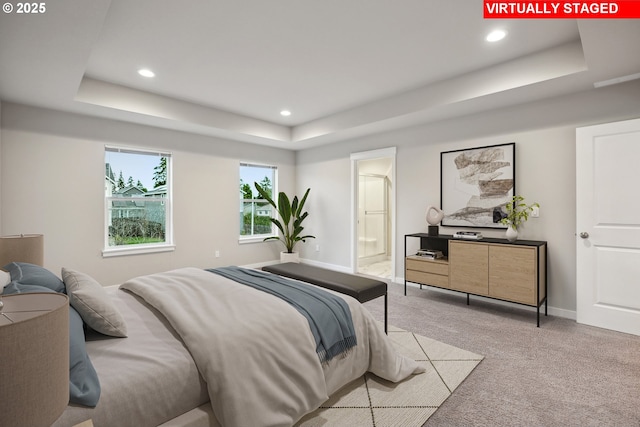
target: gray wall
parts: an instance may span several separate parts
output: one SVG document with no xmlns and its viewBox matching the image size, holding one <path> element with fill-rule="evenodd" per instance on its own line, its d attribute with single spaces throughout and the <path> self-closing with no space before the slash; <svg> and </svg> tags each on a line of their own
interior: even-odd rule
<svg viewBox="0 0 640 427">
<path fill-rule="evenodd" d="M 88 273 L 105 285 L 116 284 L 135 276 L 186 266 L 211 267 L 222 265 L 261 263 L 277 259 L 280 249 L 274 242 L 245 244 L 238 244 L 239 161 L 261 162 L 277 165 L 282 190 L 292 192 L 295 184 L 294 152 L 142 126 L 5 103 L 2 107 L 0 164 L 2 197 L 0 209 L 2 234 L 43 233 L 45 242 L 45 267 L 58 274 L 63 266 Z M 102 258 L 104 215 L 104 144 L 163 149 L 172 152 L 174 182 L 174 236 L 176 248 L 173 252 Z M 221 258 L 215 258 L 215 250 L 220 250 Z"/>
<path fill-rule="evenodd" d="M 426 231 L 425 210 L 430 205 L 440 206 L 440 152 L 471 147 L 516 142 L 516 190 L 530 202 L 537 201 L 541 206 L 539 218 L 531 218 L 520 231 L 520 238 L 549 241 L 549 303 L 552 313 L 575 318 L 576 301 L 575 200 L 575 129 L 579 126 L 640 117 L 640 82 L 605 88 L 501 110 L 488 111 L 482 114 L 384 133 L 299 152 L 297 156 L 298 188 L 312 187 L 314 206 L 310 213 L 308 229 L 317 236 L 321 251 L 315 251 L 315 244 L 302 246 L 302 257 L 320 264 L 327 263 L 350 269 L 351 227 L 351 170 L 350 153 L 397 146 L 396 224 L 397 228 L 395 267 L 398 282 L 403 279 L 403 262 L 404 234 Z M 503 237 L 503 231 L 482 229 L 484 236 Z M 441 232 L 451 234 L 457 229 L 443 227 Z"/>
</svg>

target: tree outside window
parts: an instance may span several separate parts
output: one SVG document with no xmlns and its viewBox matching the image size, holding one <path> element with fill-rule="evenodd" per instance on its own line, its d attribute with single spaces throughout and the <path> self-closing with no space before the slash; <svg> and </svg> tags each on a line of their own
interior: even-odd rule
<svg viewBox="0 0 640 427">
<path fill-rule="evenodd" d="M 168 186 L 170 154 L 158 153 L 123 148 L 105 147 L 105 251 L 120 248 L 146 248 L 171 244 L 171 195 Z"/>
<path fill-rule="evenodd" d="M 256 182 L 266 189 L 270 195 L 274 194 L 274 184 L 276 180 L 277 168 L 274 166 L 256 165 L 240 163 L 240 183 L 239 187 L 240 199 L 240 237 L 250 237 L 255 236 L 266 237 L 274 234 L 273 226 L 270 220 L 273 214 L 271 205 L 265 200 L 260 198 L 255 187 Z"/>
</svg>

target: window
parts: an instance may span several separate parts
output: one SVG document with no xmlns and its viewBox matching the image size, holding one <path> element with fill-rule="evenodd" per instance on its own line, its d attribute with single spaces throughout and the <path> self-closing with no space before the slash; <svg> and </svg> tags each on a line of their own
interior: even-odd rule
<svg viewBox="0 0 640 427">
<path fill-rule="evenodd" d="M 105 147 L 105 241 L 103 255 L 108 256 L 173 250 L 171 226 L 171 154 L 124 148 Z"/>
<path fill-rule="evenodd" d="M 277 168 L 273 166 L 259 165 L 240 163 L 240 231 L 239 229 L 240 239 L 246 241 L 258 237 L 262 240 L 263 238 L 276 234 L 270 219 L 274 215 L 273 208 L 266 200 L 257 198 L 259 195 L 255 187 L 256 182 L 270 194 L 272 199 L 274 194 L 276 194 L 275 184 L 277 179 Z"/>
</svg>

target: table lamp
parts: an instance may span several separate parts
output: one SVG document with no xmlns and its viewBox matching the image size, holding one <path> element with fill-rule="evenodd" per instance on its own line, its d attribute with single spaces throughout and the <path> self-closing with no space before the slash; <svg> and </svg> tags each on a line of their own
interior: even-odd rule
<svg viewBox="0 0 640 427">
<path fill-rule="evenodd" d="M 68 297 L 60 293 L 35 293 L 6 294 L 0 301 L 0 426 L 49 426 L 60 416 L 67 406 L 69 398 L 69 310 Z M 38 265 L 43 265 L 43 235 L 20 235 L 0 237 L 0 268 L 12 262 L 26 262 Z"/>
<path fill-rule="evenodd" d="M 0 237 L 0 268 L 12 262 L 25 262 L 41 266 L 43 265 L 44 241 L 42 234 L 20 234 Z"/>
</svg>

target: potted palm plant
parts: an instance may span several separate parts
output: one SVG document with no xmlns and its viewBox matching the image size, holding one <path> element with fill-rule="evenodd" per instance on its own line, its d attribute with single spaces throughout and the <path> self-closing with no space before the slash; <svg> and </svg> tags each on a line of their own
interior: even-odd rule
<svg viewBox="0 0 640 427">
<path fill-rule="evenodd" d="M 265 238 L 264 241 L 272 240 L 276 240 L 280 241 L 284 244 L 286 251 L 281 253 L 281 262 L 289 261 L 298 262 L 298 253 L 293 251 L 295 246 L 299 241 L 305 242 L 308 239 L 315 238 L 315 236 L 302 234 L 304 228 L 301 224 L 308 215 L 308 212 L 303 212 L 303 208 L 311 188 L 307 189 L 300 201 L 296 195 L 291 199 L 283 192 L 279 192 L 278 197 L 278 203 L 276 204 L 267 191 L 256 182 L 255 186 L 261 198 L 267 201 L 277 212 L 280 219 L 271 217 L 270 220 L 280 231 L 280 235 Z"/>
<path fill-rule="evenodd" d="M 539 204 L 535 202 L 529 205 L 526 204 L 523 197 L 518 195 L 514 195 L 511 201 L 506 204 L 505 207 L 507 214 L 499 221 L 503 224 L 507 225 L 508 227 L 505 234 L 507 239 L 510 241 L 516 241 L 518 234 L 517 228 L 523 223 L 527 221 L 530 214 L 534 209 L 535 206 L 539 208 Z"/>
</svg>

